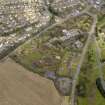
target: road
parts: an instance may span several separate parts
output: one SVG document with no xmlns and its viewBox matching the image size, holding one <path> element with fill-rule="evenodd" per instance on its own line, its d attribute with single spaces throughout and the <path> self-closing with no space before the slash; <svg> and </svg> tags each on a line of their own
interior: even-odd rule
<svg viewBox="0 0 105 105">
<path fill-rule="evenodd" d="M 75 92 L 78 79 L 81 69 L 81 67 L 82 65 L 87 51 L 89 43 L 90 43 L 93 33 L 94 34 L 97 22 L 97 16 L 96 15 L 92 15 L 91 13 L 86 12 L 87 14 L 93 17 L 93 24 L 89 33 L 88 38 L 85 45 L 82 53 L 80 58 L 81 58 L 78 66 L 74 77 L 73 79 L 72 92 L 70 97 L 71 97 L 70 101 L 70 105 L 75 105 L 75 101 L 74 103 L 75 97 Z"/>
</svg>

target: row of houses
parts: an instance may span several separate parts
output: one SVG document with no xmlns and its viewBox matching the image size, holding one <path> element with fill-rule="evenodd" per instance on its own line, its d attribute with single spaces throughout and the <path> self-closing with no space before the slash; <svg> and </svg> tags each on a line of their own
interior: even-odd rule
<svg viewBox="0 0 105 105">
<path fill-rule="evenodd" d="M 14 0 L 15 1 L 8 0 L 8 1 L 8 6 L 6 2 L 3 2 L 0 7 L 0 34 L 2 35 L 3 33 L 7 33 L 13 31 L 14 29 L 21 28 L 30 24 L 38 22 L 42 24 L 45 24 L 46 21 L 49 20 L 50 17 L 48 13 L 44 11 L 42 11 L 42 9 L 43 5 L 39 3 L 36 0 L 34 4 L 35 5 L 28 4 L 30 3 L 22 2 L 18 2 Z M 42 12 L 44 13 L 42 15 L 41 11 Z M 42 0 L 38 0 L 40 1 Z M 40 6 L 42 5 L 42 7 Z M 10 1 L 10 4 L 9 2 Z"/>
</svg>

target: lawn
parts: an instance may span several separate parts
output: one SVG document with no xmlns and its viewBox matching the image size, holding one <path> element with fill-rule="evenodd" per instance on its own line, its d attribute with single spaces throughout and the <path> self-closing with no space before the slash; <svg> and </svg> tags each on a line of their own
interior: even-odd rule
<svg viewBox="0 0 105 105">
<path fill-rule="evenodd" d="M 85 29 L 86 33 L 88 31 L 90 26 L 91 26 L 92 19 L 87 15 L 83 15 L 83 16 L 78 17 L 78 19 L 73 18 L 69 19 L 63 23 L 54 27 L 54 28 L 48 30 L 39 36 L 35 36 L 33 39 L 27 42 L 14 51 L 11 55 L 12 60 L 13 59 L 27 68 L 36 73 L 43 73 L 46 71 L 54 71 L 59 76 L 67 76 L 72 77 L 74 74 L 80 59 L 79 55 L 81 54 L 83 48 L 76 48 L 75 43 L 78 40 L 80 40 L 83 45 L 84 46 L 88 35 L 82 35 L 78 38 L 74 38 L 72 42 L 71 38 L 64 41 L 60 40 L 61 37 L 65 35 L 62 31 L 63 29 L 67 29 L 68 32 L 73 29 L 77 29 L 80 28 L 83 33 Z M 80 24 L 79 26 L 77 25 Z M 83 25 L 84 24 L 86 25 Z"/>
<path fill-rule="evenodd" d="M 77 105 L 103 105 L 105 104 L 105 100 L 101 95 L 98 90 L 96 86 L 96 77 L 97 79 L 100 75 L 100 74 L 97 61 L 96 57 L 97 57 L 96 53 L 95 52 L 96 48 L 95 50 L 95 45 L 91 43 L 91 47 L 90 45 L 86 56 L 85 61 L 83 64 L 83 65 L 79 78 L 79 84 L 84 85 L 82 86 L 86 86 L 85 87 L 83 91 L 84 91 L 84 96 L 81 96 L 81 94 L 78 98 L 78 102 L 79 104 Z"/>
</svg>

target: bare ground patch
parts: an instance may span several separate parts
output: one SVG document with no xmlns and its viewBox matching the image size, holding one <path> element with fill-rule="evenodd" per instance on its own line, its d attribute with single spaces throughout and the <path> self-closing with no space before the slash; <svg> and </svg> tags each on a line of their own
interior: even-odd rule
<svg viewBox="0 0 105 105">
<path fill-rule="evenodd" d="M 14 62 L 14 61 L 9 58 L 2 62 L 0 62 L 0 105 L 60 105 L 62 98 L 58 93 L 54 86 L 52 81 L 46 79 L 36 74 L 34 74 L 31 72 L 30 72 L 18 64 Z"/>
</svg>

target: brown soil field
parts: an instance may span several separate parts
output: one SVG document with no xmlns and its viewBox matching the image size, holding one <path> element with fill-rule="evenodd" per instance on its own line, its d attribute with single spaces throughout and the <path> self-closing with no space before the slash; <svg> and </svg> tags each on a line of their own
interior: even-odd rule
<svg viewBox="0 0 105 105">
<path fill-rule="evenodd" d="M 9 58 L 8 58 L 4 61 L 0 62 L 0 105 L 61 105 L 62 99 L 62 98 L 58 93 L 54 86 L 52 81 L 44 78 L 27 70 L 20 65 L 16 63 L 12 60 Z"/>
</svg>

